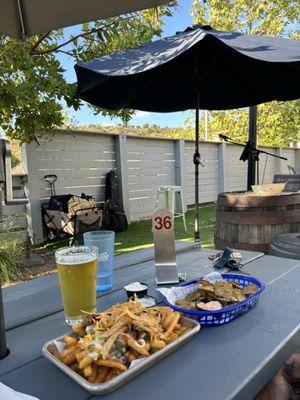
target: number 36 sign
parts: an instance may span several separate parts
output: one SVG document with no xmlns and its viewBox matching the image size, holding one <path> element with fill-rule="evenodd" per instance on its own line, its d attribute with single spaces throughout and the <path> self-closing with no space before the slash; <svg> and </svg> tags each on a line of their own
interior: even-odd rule
<svg viewBox="0 0 300 400">
<path fill-rule="evenodd" d="M 174 218 L 172 213 L 166 209 L 160 209 L 155 212 L 152 219 L 152 228 L 154 241 L 155 259 L 157 283 L 159 284 L 174 283 L 178 283 L 178 277 L 176 265 L 176 259 L 174 235 Z"/>
<path fill-rule="evenodd" d="M 154 230 L 160 230 L 164 229 L 169 230 L 173 228 L 172 218 L 173 217 L 168 215 L 166 216 L 159 216 L 159 215 L 154 218 Z M 160 211 L 162 211 L 161 209 Z"/>
</svg>

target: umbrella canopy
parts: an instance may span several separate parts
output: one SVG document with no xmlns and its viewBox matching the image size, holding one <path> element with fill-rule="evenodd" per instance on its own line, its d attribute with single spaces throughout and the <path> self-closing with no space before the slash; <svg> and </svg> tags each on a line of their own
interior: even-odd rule
<svg viewBox="0 0 300 400">
<path fill-rule="evenodd" d="M 188 109 L 196 109 L 195 140 L 194 162 L 195 166 L 195 240 L 200 242 L 199 227 L 199 166 L 200 162 L 199 145 L 199 109 L 218 110 L 245 107 L 273 100 L 292 100 L 300 97 L 300 42 L 286 39 L 213 30 L 210 26 L 195 26 L 173 36 L 132 49 L 75 65 L 78 81 L 78 92 L 81 98 L 95 105 L 114 110 L 129 108 L 146 111 L 165 112 L 182 111 Z"/>
<path fill-rule="evenodd" d="M 79 64 L 75 66 L 78 79 L 78 91 L 81 98 L 91 103 L 109 109 L 121 109 L 126 107 L 146 111 L 169 112 L 197 108 L 198 101 L 194 94 L 195 84 L 199 85 L 200 97 L 198 106 L 202 109 L 215 110 L 245 107 L 273 100 L 289 100 L 298 98 L 300 94 L 300 41 L 220 31 L 195 27 L 173 36 L 132 49 Z"/>
<path fill-rule="evenodd" d="M 123 14 L 153 7 L 169 2 L 171 0 L 78 0 L 0 0 L 0 34 L 4 34 L 19 39 L 61 28 L 86 22 L 104 19 Z"/>
</svg>

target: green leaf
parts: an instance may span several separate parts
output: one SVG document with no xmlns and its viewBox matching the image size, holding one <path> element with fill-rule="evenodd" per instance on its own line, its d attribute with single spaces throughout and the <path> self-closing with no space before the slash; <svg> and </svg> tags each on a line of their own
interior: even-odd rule
<svg viewBox="0 0 300 400">
<path fill-rule="evenodd" d="M 0 127 L 7 136 L 26 142 L 33 141 L 38 131 L 40 135 L 48 135 L 53 133 L 54 128 L 68 123 L 68 107 L 78 111 L 83 103 L 76 95 L 76 85 L 70 84 L 65 79 L 63 66 L 54 51 L 44 55 L 32 56 L 28 53 L 39 37 L 34 37 L 22 42 L 0 36 Z M 133 15 L 129 18 L 119 17 L 98 21 L 92 24 L 86 23 L 81 26 L 82 34 L 95 27 L 101 27 L 112 24 L 95 33 L 76 40 L 61 50 L 66 50 L 79 61 L 83 61 L 140 45 L 150 40 L 156 35 L 160 34 L 161 18 L 166 15 L 170 16 L 175 7 L 159 7 L 159 17 L 157 21 L 156 12 L 152 9 L 137 16 Z M 68 39 L 62 30 L 58 30 L 51 33 L 38 47 L 39 52 L 55 48 Z M 132 110 L 123 110 L 119 112 L 113 112 L 90 106 L 94 112 L 109 116 L 118 118 L 126 124 L 134 114 Z"/>
</svg>

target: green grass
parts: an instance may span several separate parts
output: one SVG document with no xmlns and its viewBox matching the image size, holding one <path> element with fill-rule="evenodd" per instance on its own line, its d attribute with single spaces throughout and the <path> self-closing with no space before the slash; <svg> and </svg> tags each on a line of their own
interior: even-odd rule
<svg viewBox="0 0 300 400">
<path fill-rule="evenodd" d="M 2 240 L 0 248 L 0 284 L 6 283 L 17 279 L 22 277 L 23 273 L 22 267 L 18 263 L 17 261 L 21 256 L 24 251 L 24 247 L 22 243 L 16 240 L 12 241 L 6 241 Z"/>
<path fill-rule="evenodd" d="M 153 240 L 151 228 L 151 220 L 145 220 L 143 221 L 135 222 L 130 224 L 127 231 L 116 234 L 115 247 L 115 255 L 124 254 L 131 251 L 143 249 L 151 247 L 153 244 Z M 200 227 L 201 243 L 202 247 L 213 248 L 213 239 L 215 227 L 215 217 L 216 205 L 201 206 L 200 213 Z M 187 232 L 184 230 L 182 218 L 175 218 L 175 239 L 185 241 L 194 241 L 194 210 L 189 210 L 186 214 Z M 65 239 L 54 242 L 47 242 L 43 247 L 49 250 L 55 250 L 61 247 L 68 245 L 68 240 Z M 82 243 L 82 238 L 80 238 L 78 243 Z"/>
</svg>

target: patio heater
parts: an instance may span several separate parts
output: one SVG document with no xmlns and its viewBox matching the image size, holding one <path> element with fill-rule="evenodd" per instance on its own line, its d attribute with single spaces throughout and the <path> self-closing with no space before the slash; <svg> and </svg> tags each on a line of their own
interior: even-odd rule
<svg viewBox="0 0 300 400">
<path fill-rule="evenodd" d="M 1 139 L 0 142 L 0 222 L 3 216 L 2 197 L 2 193 L 4 193 L 4 200 L 6 205 L 24 205 L 28 203 L 28 199 L 26 197 L 18 198 L 13 197 L 12 181 L 11 164 L 11 151 L 10 142 L 5 139 Z M 3 305 L 2 286 L 2 282 L 0 282 L 0 359 L 4 358 L 10 353 L 7 347 L 6 338 L 5 328 L 4 313 Z"/>
</svg>

